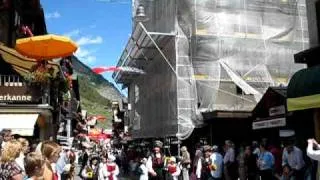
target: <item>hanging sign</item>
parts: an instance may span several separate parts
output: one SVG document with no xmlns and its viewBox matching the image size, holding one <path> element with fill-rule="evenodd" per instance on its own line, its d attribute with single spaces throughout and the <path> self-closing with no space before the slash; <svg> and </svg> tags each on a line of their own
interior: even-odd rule
<svg viewBox="0 0 320 180">
<path fill-rule="evenodd" d="M 273 116 L 285 114 L 285 107 L 286 106 L 283 105 L 279 106 L 271 107 L 269 110 L 269 116 Z"/>
<path fill-rule="evenodd" d="M 263 121 L 261 121 L 253 122 L 252 127 L 253 130 L 262 129 L 267 128 L 280 127 L 286 126 L 286 120 L 283 116 L 283 118 L 279 118 L 271 119 Z"/>
</svg>

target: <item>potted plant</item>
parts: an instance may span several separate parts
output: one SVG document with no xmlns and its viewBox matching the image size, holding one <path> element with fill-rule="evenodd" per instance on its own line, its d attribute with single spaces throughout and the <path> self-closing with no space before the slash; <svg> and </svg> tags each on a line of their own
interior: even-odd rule
<svg viewBox="0 0 320 180">
<path fill-rule="evenodd" d="M 24 76 L 24 80 L 28 83 L 44 84 L 48 84 L 51 80 L 55 78 L 54 71 L 54 69 L 50 66 L 47 65 L 43 63 L 39 63 L 35 65 L 32 68 L 31 72 Z"/>
</svg>

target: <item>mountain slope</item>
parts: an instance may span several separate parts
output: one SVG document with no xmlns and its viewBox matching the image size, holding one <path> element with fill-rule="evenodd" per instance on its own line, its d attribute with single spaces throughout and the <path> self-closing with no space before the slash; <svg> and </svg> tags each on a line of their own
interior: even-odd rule
<svg viewBox="0 0 320 180">
<path fill-rule="evenodd" d="M 95 115 L 99 114 L 103 115 L 107 117 L 107 121 L 104 123 L 98 125 L 104 129 L 110 127 L 111 123 L 112 116 L 111 109 L 111 101 L 120 101 L 125 98 L 118 90 L 114 85 L 105 79 L 104 79 L 102 75 L 95 74 L 89 67 L 84 64 L 73 55 L 72 60 L 73 67 L 77 74 L 78 74 L 80 90 L 81 101 L 81 105 L 82 109 L 88 110 L 89 115 Z"/>
</svg>

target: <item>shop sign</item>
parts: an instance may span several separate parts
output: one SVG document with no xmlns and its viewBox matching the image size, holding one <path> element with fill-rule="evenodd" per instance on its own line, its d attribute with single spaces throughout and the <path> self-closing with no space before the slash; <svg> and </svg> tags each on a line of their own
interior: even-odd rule
<svg viewBox="0 0 320 180">
<path fill-rule="evenodd" d="M 267 128 L 280 127 L 286 126 L 286 120 L 283 116 L 283 118 L 279 118 L 262 121 L 254 122 L 253 121 L 252 128 L 254 130 Z"/>
<path fill-rule="evenodd" d="M 286 114 L 285 113 L 285 107 L 286 106 L 283 105 L 279 106 L 271 107 L 269 110 L 269 116 L 273 116 Z"/>
<path fill-rule="evenodd" d="M 0 103 L 40 103 L 42 98 L 40 89 L 35 87 L 22 86 L 18 87 L 12 87 L 0 86 Z"/>
<path fill-rule="evenodd" d="M 171 138 L 170 139 L 170 144 L 175 145 L 173 144 L 178 144 L 181 142 L 177 139 L 179 138 L 173 137 Z"/>
</svg>

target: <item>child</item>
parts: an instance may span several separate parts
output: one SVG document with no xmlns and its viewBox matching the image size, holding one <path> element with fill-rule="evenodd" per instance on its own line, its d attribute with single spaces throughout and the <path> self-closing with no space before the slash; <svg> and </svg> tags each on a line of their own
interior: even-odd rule
<svg viewBox="0 0 320 180">
<path fill-rule="evenodd" d="M 29 178 L 26 180 L 39 180 L 43 179 L 43 174 L 45 166 L 45 162 L 41 155 L 34 152 L 28 153 L 24 160 L 25 164 L 25 168 L 26 174 L 27 174 Z"/>
<path fill-rule="evenodd" d="M 289 166 L 287 165 L 286 164 L 283 168 L 283 172 L 281 177 L 280 180 L 291 180 L 291 170 Z"/>
<path fill-rule="evenodd" d="M 110 175 L 108 176 L 108 180 L 117 180 L 117 176 L 119 175 L 119 168 L 117 164 L 115 162 L 116 159 L 115 156 L 111 155 L 109 155 L 107 161 L 106 167 L 108 172 Z"/>
<path fill-rule="evenodd" d="M 174 180 L 178 180 L 179 174 L 180 176 L 181 171 L 176 162 L 176 158 L 175 157 L 171 157 L 169 161 L 168 168 L 168 173 L 169 173 L 171 178 Z"/>
</svg>

